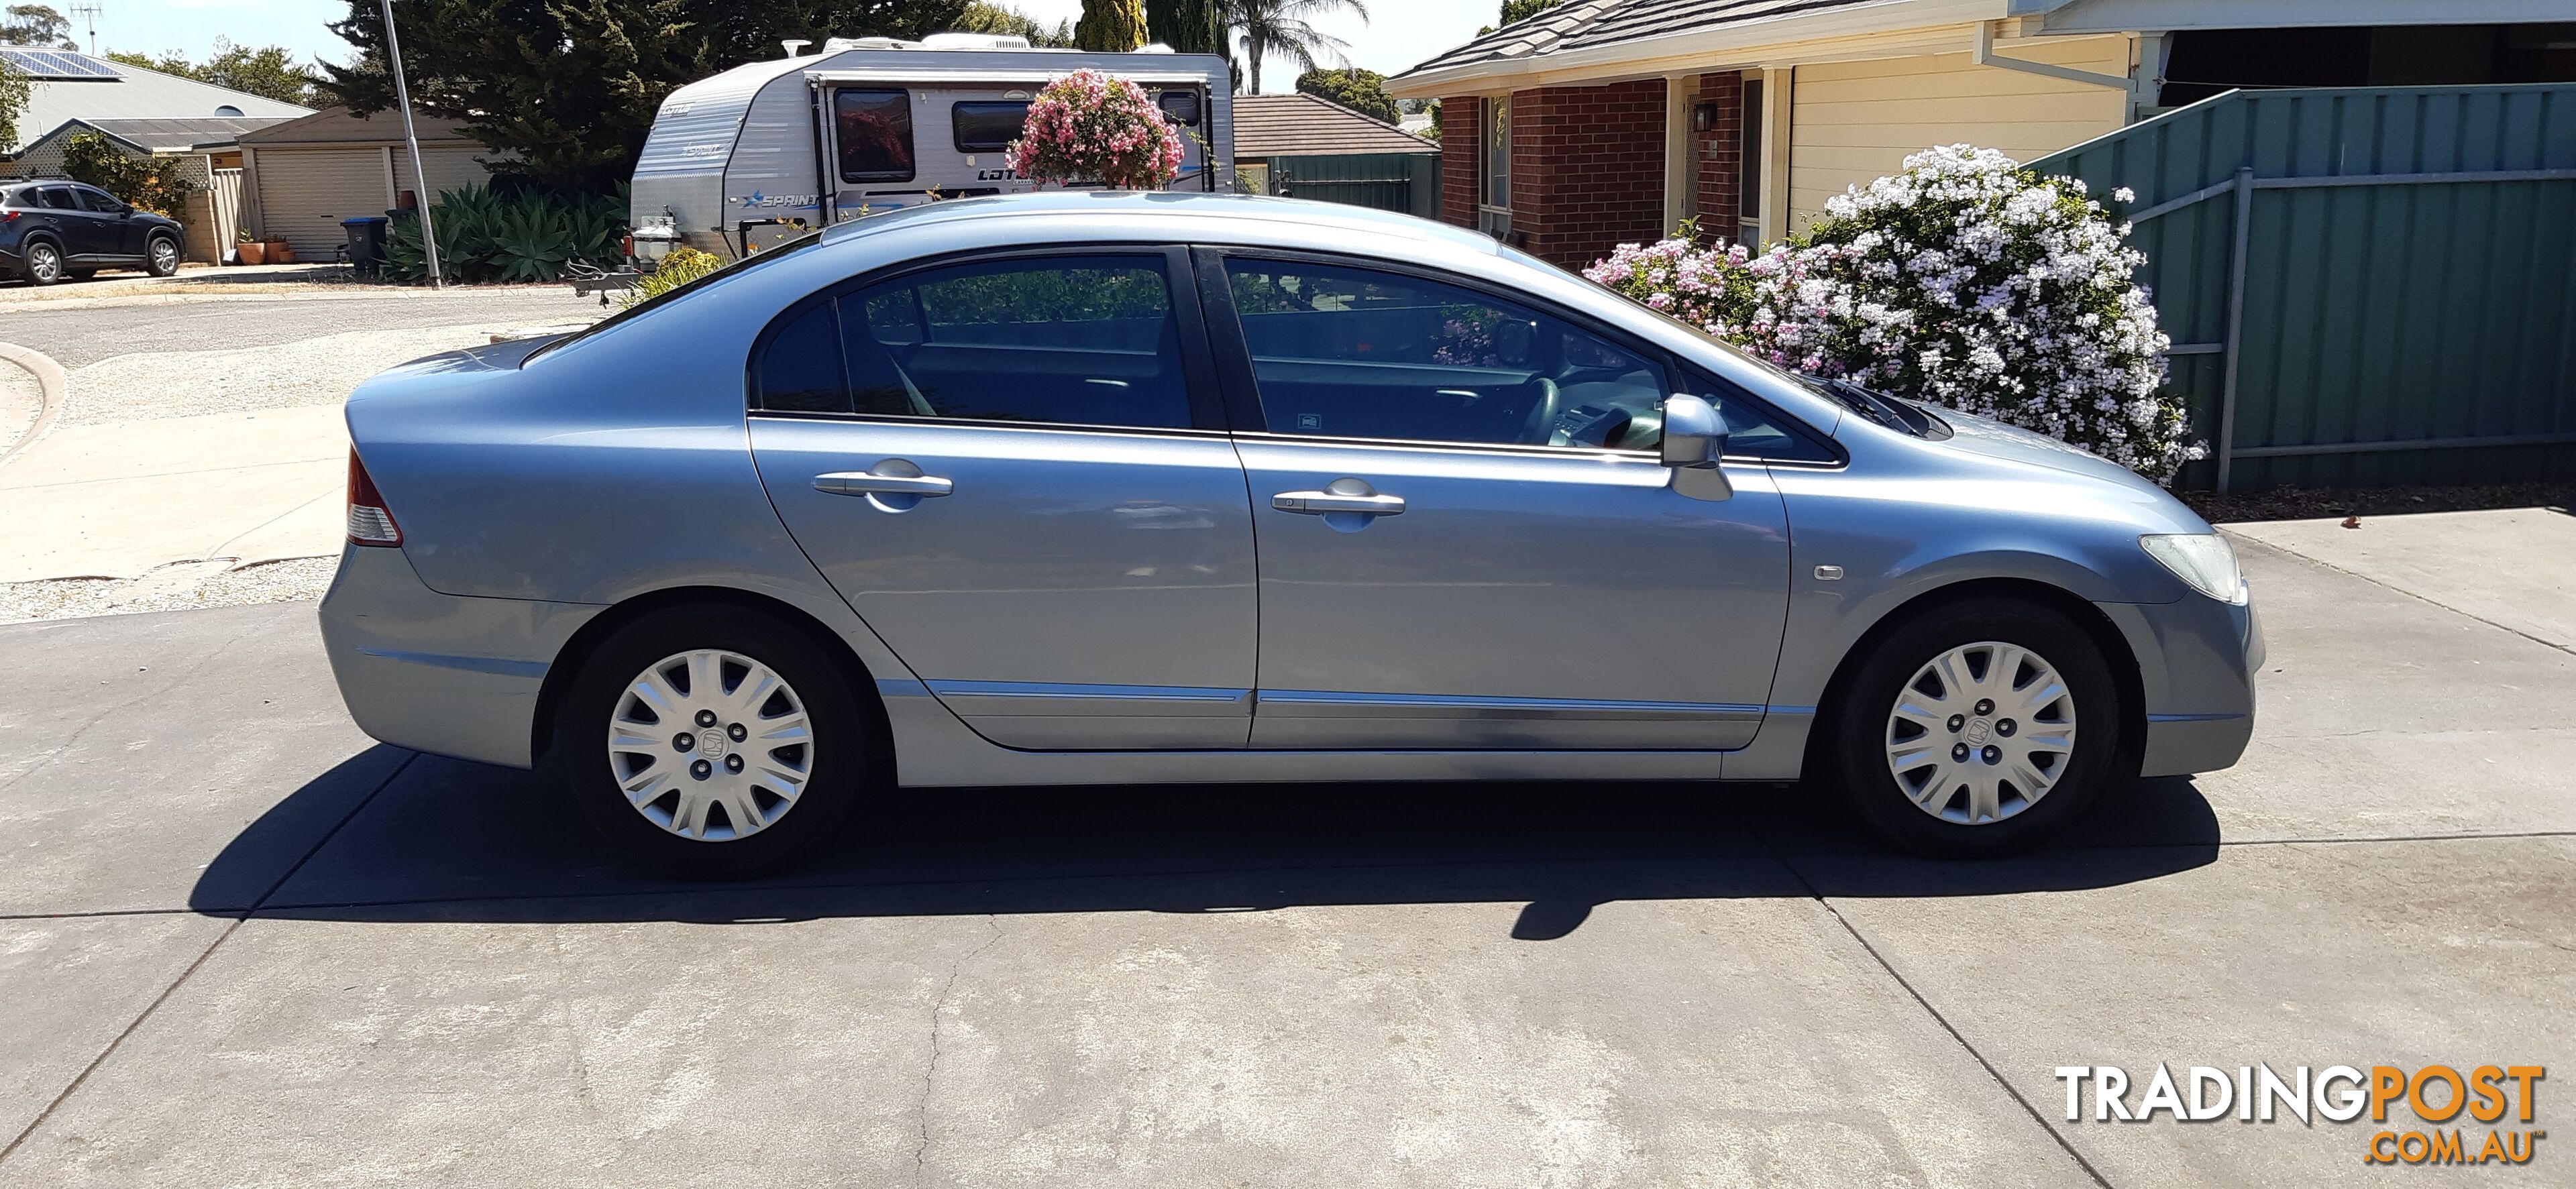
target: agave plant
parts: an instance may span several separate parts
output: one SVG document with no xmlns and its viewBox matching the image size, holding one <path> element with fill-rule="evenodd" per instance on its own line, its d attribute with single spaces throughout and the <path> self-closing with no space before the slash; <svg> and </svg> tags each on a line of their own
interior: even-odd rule
<svg viewBox="0 0 2576 1189">
<path fill-rule="evenodd" d="M 441 193 L 429 212 L 436 227 L 442 275 L 454 282 L 542 282 L 560 278 L 573 259 L 605 264 L 617 259 L 626 221 L 626 193 L 623 185 L 615 195 L 565 195 L 532 189 L 497 190 L 477 183 Z M 391 227 L 387 247 L 387 273 L 395 279 L 420 280 L 427 277 L 427 262 L 418 219 L 404 219 Z"/>
</svg>

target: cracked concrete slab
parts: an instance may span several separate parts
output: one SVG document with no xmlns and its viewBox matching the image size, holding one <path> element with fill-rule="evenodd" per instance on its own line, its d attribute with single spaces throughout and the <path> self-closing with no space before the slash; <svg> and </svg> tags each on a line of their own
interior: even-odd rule
<svg viewBox="0 0 2576 1189">
<path fill-rule="evenodd" d="M 0 684 L 0 898 L 0 914 L 246 908 L 402 761 L 403 753 L 372 747 L 341 709 L 307 603 L 0 626 L 0 653 L 10 660 L 11 680 Z M 285 815 L 271 811 L 300 788 L 308 791 Z M 220 854 L 229 857 L 212 884 L 206 874 Z"/>
<path fill-rule="evenodd" d="M 2266 1062 L 2285 1075 L 2295 1066 L 2537 1064 L 2560 1070 L 2576 1059 L 2576 961 L 2576 838 L 2520 838 L 2406 844 L 2356 843 L 2226 846 L 2216 863 L 2112 890 L 1994 896 L 1964 914 L 1954 904 L 1897 898 L 1835 899 L 1836 907 L 2032 1102 L 2043 1106 L 2080 1151 L 2120 1189 L 2327 1185 L 2364 1181 L 2363 1149 L 2380 1124 L 2356 1123 L 2063 1123 L 2066 1088 L 2051 1072 L 2060 1065 L 2119 1065 L 2136 1079 L 2126 1102 L 2137 1107 L 2158 1062 L 2226 1068 Z M 2381 1173 L 2413 1184 L 2566 1185 L 2567 1154 L 2544 1150 L 2524 1168 L 2407 1166 Z M 2543 1088 L 2536 1127 L 2567 1117 Z M 1854 859 L 1813 859 L 1821 872 Z"/>
<path fill-rule="evenodd" d="M 0 1029 L 0 1148 L 22 1133 L 168 987 L 232 924 L 229 920 L 191 914 L 146 914 L 85 917 L 0 919 L 0 1003 L 7 1003 L 8 1026 Z"/>
</svg>

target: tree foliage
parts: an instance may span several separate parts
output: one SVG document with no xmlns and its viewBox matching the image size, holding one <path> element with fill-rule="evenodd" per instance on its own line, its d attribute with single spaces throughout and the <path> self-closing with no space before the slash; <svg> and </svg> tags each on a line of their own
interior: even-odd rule
<svg viewBox="0 0 2576 1189">
<path fill-rule="evenodd" d="M 509 167 L 553 188 L 597 193 L 627 177 L 662 100 L 680 86 L 747 62 L 778 57 L 781 40 L 874 36 L 914 38 L 953 27 L 967 0 L 409 0 L 402 8 L 401 42 L 413 102 L 419 111 L 460 120 L 468 134 L 497 152 L 517 158 Z M 324 94 L 363 115 L 391 108 L 395 91 L 385 61 L 380 9 L 374 0 L 351 0 L 349 19 L 330 28 L 361 51 L 354 66 L 325 66 Z"/>
<path fill-rule="evenodd" d="M 1380 73 L 1358 68 L 1341 69 L 1317 69 L 1305 71 L 1296 80 L 1296 91 L 1316 96 L 1351 110 L 1391 124 L 1399 123 L 1400 113 L 1396 102 L 1385 90 L 1385 77 Z"/>
<path fill-rule="evenodd" d="M 1146 0 L 1145 9 L 1150 40 L 1162 43 L 1181 53 L 1226 54 L 1225 33 L 1219 0 Z"/>
<path fill-rule="evenodd" d="M 1139 0 L 1084 0 L 1081 17 L 1074 30 L 1074 42 L 1077 47 L 1087 51 L 1121 53 L 1130 52 L 1145 44 L 1147 33 L 1146 17 Z"/>
<path fill-rule="evenodd" d="M 5 18 L 0 18 L 0 42 L 33 47 L 51 46 L 67 50 L 81 50 L 80 44 L 70 37 L 71 23 L 63 14 L 50 6 L 28 3 L 13 4 L 5 9 Z"/>
<path fill-rule="evenodd" d="M 970 0 L 950 28 L 958 32 L 1020 36 L 1028 40 L 1031 46 L 1041 48 L 1068 48 L 1074 45 L 1073 24 L 1069 21 L 1060 21 L 1052 28 L 1040 24 L 1036 19 L 1017 9 L 987 0 Z"/>
<path fill-rule="evenodd" d="M 1508 25 L 1525 19 L 1558 6 L 1566 0 L 1501 0 L 1499 15 L 1501 24 Z"/>
<path fill-rule="evenodd" d="M 73 179 L 99 187 L 138 208 L 176 218 L 183 210 L 188 197 L 199 188 L 178 173 L 178 160 L 131 156 L 101 134 L 83 131 L 67 138 L 62 153 L 62 171 Z"/>
<path fill-rule="evenodd" d="M 28 76 L 0 60 L 0 147 L 15 147 L 20 141 L 18 121 L 31 95 L 31 83 Z"/>
<path fill-rule="evenodd" d="M 1363 0 L 1223 0 L 1223 15 L 1227 28 L 1238 36 L 1247 61 L 1250 93 L 1260 93 L 1263 58 L 1275 54 L 1285 58 L 1302 71 L 1315 69 L 1323 59 L 1346 59 L 1348 44 L 1317 29 L 1312 18 L 1348 11 L 1366 22 L 1371 18 Z"/>
<path fill-rule="evenodd" d="M 212 56 L 202 64 L 192 62 L 182 51 L 165 51 L 158 59 L 134 52 L 110 52 L 104 56 L 114 62 L 153 70 L 301 106 L 314 106 L 317 101 L 315 88 L 320 76 L 296 60 L 291 50 L 279 44 L 255 49 L 217 37 Z"/>
</svg>

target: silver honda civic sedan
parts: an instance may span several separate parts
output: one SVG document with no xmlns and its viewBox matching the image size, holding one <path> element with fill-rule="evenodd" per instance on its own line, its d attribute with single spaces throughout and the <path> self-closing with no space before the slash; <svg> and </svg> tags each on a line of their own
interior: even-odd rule
<svg viewBox="0 0 2576 1189">
<path fill-rule="evenodd" d="M 359 725 L 388 744 L 499 765 L 557 771 L 590 820 L 636 858 L 685 875 L 727 878 L 773 869 L 828 838 L 858 805 L 899 788 L 1323 780 L 1795 780 L 1843 792 L 1895 844 L 1966 857 L 2031 846 L 2134 778 L 2225 768 L 2248 743 L 2262 643 L 2231 547 L 2170 494 L 2102 459 L 1999 423 L 1778 372 L 1642 307 L 1476 234 L 1351 207 L 1229 196 L 1111 193 L 956 200 L 846 224 L 751 258 L 571 335 L 430 357 L 376 376 L 351 398 L 350 541 L 320 617 L 341 692 Z"/>
</svg>

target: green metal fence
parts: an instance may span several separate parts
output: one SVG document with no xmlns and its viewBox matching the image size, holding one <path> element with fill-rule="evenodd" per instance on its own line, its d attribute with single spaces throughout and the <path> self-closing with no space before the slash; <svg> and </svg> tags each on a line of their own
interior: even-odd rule
<svg viewBox="0 0 2576 1189">
<path fill-rule="evenodd" d="M 1439 156 L 1436 152 L 1317 156 L 1284 156 L 1270 158 L 1269 187 L 1273 194 L 1363 206 L 1436 219 L 1439 199 Z"/>
<path fill-rule="evenodd" d="M 2186 107 L 2032 163 L 2034 170 L 2084 179 L 2098 197 L 2125 186 L 2137 194 L 2126 210 L 2149 262 L 2141 272 L 2174 345 L 2171 387 L 2185 396 L 2214 457 L 2185 470 L 2182 485 L 2225 489 L 2510 481 L 2576 475 L 2576 85 L 2237 91 Z"/>
</svg>

